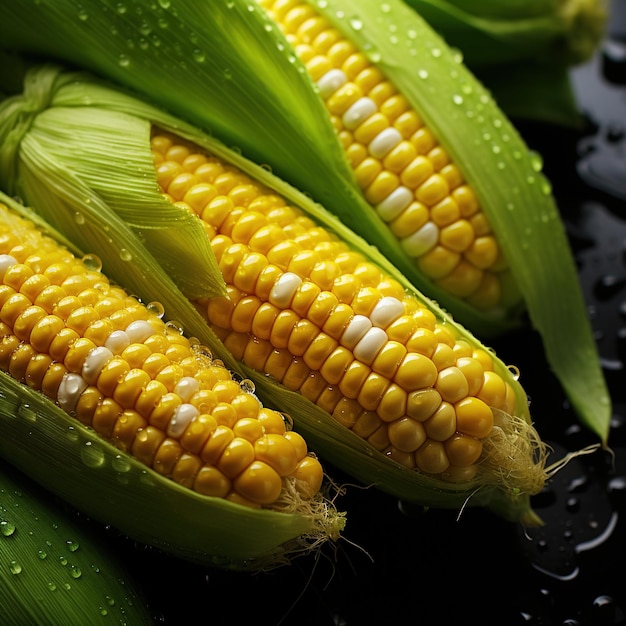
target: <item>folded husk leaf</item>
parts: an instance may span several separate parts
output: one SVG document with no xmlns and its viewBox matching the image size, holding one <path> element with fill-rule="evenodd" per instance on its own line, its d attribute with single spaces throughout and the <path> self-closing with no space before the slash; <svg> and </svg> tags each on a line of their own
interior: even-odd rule
<svg viewBox="0 0 626 626">
<path fill-rule="evenodd" d="M 128 0 L 121 11 L 117 0 L 108 0 L 80 9 L 70 0 L 25 0 L 0 7 L 0 40 L 5 49 L 48 55 L 88 68 L 142 93 L 207 132 L 211 132 L 259 164 L 263 164 L 320 203 L 380 250 L 410 281 L 482 338 L 506 331 L 523 320 L 521 310 L 484 315 L 425 280 L 360 193 L 315 86 L 283 36 L 260 8 L 246 1 L 192 3 L 181 0 L 158 4 L 142 0 Z M 491 97 L 437 33 L 424 20 L 400 0 L 391 0 L 380 6 L 353 0 L 327 0 L 315 6 L 365 50 L 419 111 L 453 159 L 464 166 L 465 179 L 474 187 L 513 273 L 534 327 L 542 336 L 547 359 L 582 421 L 606 444 L 611 408 L 573 258 L 548 181 L 541 172 L 541 160 L 527 146 Z"/>
<path fill-rule="evenodd" d="M 35 624 L 43 626 L 91 624 L 128 623 L 139 626 L 153 624 L 152 617 L 138 591 L 137 584 L 92 528 L 60 502 L 6 462 L 0 460 L 0 544 L 2 555 L 2 564 L 0 568 L 0 604 L 5 625 Z"/>
<path fill-rule="evenodd" d="M 328 414 L 300 395 L 289 391 L 264 375 L 252 371 L 237 363 L 238 370 L 253 381 L 264 404 L 289 413 L 294 421 L 295 428 L 303 434 L 311 447 L 324 459 L 345 470 L 366 484 L 372 484 L 404 500 L 423 505 L 460 509 L 465 503 L 486 507 L 509 519 L 519 520 L 529 524 L 537 523 L 538 519 L 530 509 L 530 494 L 539 491 L 545 481 L 542 448 L 531 427 L 527 396 L 511 370 L 494 356 L 496 370 L 515 390 L 517 406 L 514 418 L 508 422 L 508 434 L 513 439 L 519 438 L 525 444 L 510 453 L 510 459 L 495 457 L 474 480 L 460 485 L 429 477 L 401 466 L 343 427 L 335 423 Z M 377 250 L 351 231 L 335 216 L 263 167 L 255 164 L 194 127 L 155 109 L 137 102 L 128 107 L 136 116 L 146 115 L 151 123 L 190 141 L 239 169 L 304 211 L 317 222 L 333 232 L 352 248 L 360 252 L 400 283 L 460 336 L 476 347 L 483 346 L 470 332 L 456 322 L 440 307 L 422 294 Z M 124 99 L 132 100 L 129 95 L 113 92 L 111 88 L 84 74 L 73 74 L 74 81 L 65 80 L 51 101 L 52 106 L 59 102 L 75 111 L 91 106 L 94 114 L 109 103 L 116 102 L 116 106 L 122 106 Z M 30 204 L 32 187 L 37 187 L 35 176 L 24 180 L 19 177 L 15 182 L 25 200 Z M 214 335 L 207 344 L 216 356 L 225 360 L 233 359 Z M 500 480 L 500 463 L 511 463 L 511 480 Z M 50 215 L 55 227 L 66 234 L 67 217 L 60 219 Z M 100 241 L 95 237 L 88 241 L 88 249 L 99 255 Z M 105 216 L 111 211 L 102 197 L 97 196 L 97 205 Z M 170 292 L 163 292 L 158 300 L 169 310 Z M 187 328 L 187 317 L 177 318 L 183 328 Z M 48 67 L 37 70 L 55 72 L 59 68 Z M 68 173 L 73 174 L 69 161 L 66 165 Z M 141 286 L 137 286 L 139 296 L 143 297 Z M 45 117 L 50 110 L 40 113 L 40 117 Z"/>
</svg>

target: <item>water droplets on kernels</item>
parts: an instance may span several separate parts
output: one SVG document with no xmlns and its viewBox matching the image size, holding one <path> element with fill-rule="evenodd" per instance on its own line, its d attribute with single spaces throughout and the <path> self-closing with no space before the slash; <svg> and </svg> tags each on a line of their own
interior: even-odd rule
<svg viewBox="0 0 626 626">
<path fill-rule="evenodd" d="M 102 261 L 99 256 L 90 253 L 82 256 L 82 262 L 85 268 L 90 271 L 96 272 L 100 272 L 103 266 Z"/>
<path fill-rule="evenodd" d="M 165 309 L 162 303 L 158 301 L 152 301 L 147 304 L 146 307 L 149 312 L 160 318 L 164 317 Z"/>
</svg>

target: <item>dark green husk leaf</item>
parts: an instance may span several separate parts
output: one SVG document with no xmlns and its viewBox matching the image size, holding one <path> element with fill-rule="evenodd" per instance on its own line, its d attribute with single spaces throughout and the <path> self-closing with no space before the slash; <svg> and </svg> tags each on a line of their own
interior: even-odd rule
<svg viewBox="0 0 626 626">
<path fill-rule="evenodd" d="M 0 461 L 0 544 L 2 555 L 0 570 L 0 603 L 3 623 L 12 625 L 33 624 L 40 626 L 56 626 L 60 624 L 75 626 L 116 623 L 121 624 L 148 625 L 153 623 L 149 609 L 142 600 L 135 580 L 131 578 L 119 559 L 108 548 L 96 531 L 55 498 L 4 461 Z"/>
</svg>

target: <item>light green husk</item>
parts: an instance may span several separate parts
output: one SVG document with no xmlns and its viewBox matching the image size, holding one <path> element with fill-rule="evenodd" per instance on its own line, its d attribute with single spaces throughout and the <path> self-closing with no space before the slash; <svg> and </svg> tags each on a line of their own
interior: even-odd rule
<svg viewBox="0 0 626 626">
<path fill-rule="evenodd" d="M 3 623 L 9 625 L 36 624 L 37 626 L 119 624 L 148 625 L 153 623 L 150 613 L 138 592 L 136 583 L 95 532 L 48 493 L 4 461 L 0 461 L 0 551 L 2 558 L 0 565 L 0 602 Z"/>
<path fill-rule="evenodd" d="M 530 495 L 539 491 L 545 482 L 545 448 L 531 424 L 526 394 L 512 371 L 494 356 L 496 370 L 516 391 L 516 415 L 502 420 L 502 433 L 510 445 L 504 448 L 496 446 L 494 452 L 482 466 L 475 479 L 463 484 L 453 484 L 412 471 L 392 461 L 299 394 L 288 391 L 274 381 L 237 363 L 234 368 L 253 381 L 263 403 L 288 413 L 311 447 L 323 458 L 368 485 L 373 485 L 404 500 L 423 505 L 460 509 L 466 504 L 487 507 L 506 518 L 532 525 L 540 522 L 530 507 Z M 57 191 L 47 185 L 46 169 L 40 169 L 39 162 L 54 162 L 60 178 L 67 180 L 67 196 L 71 195 L 70 186 L 81 169 L 80 157 L 65 149 L 55 150 L 52 139 L 50 128 L 59 133 L 64 123 L 67 127 L 60 142 L 75 141 L 77 145 L 89 143 L 91 130 L 87 125 L 72 123 L 84 116 L 94 120 L 95 128 L 103 126 L 95 121 L 100 114 L 105 119 L 113 113 L 119 116 L 132 115 L 188 140 L 241 170 L 262 184 L 275 191 L 368 258 L 397 280 L 458 334 L 473 345 L 483 347 L 471 333 L 457 323 L 435 303 L 418 292 L 386 258 L 319 205 L 263 167 L 256 165 L 199 130 L 85 74 L 66 73 L 49 99 L 50 107 L 32 116 L 29 133 L 24 136 L 12 188 L 66 236 L 73 235 L 76 227 L 71 213 L 63 212 L 54 195 Z M 83 226 L 96 219 L 108 222 L 112 210 L 99 194 L 90 189 L 98 215 L 86 210 Z M 219 358 L 232 359 L 214 334 L 197 335 Z M 196 326 L 197 311 L 190 317 L 181 309 L 178 321 L 184 329 Z M 82 236 L 89 238 L 87 249 L 100 255 L 101 242 L 87 230 Z M 163 291 L 158 299 L 170 311 L 170 298 L 178 298 L 176 292 Z M 59 69 L 51 65 L 33 68 L 33 74 L 59 73 Z M 119 194 L 132 196 L 136 192 L 132 186 L 126 190 L 120 187 Z M 103 146 L 122 140 L 123 134 L 118 132 L 115 141 L 102 141 Z M 116 177 L 116 172 L 104 168 L 103 176 Z M 135 284 L 136 293 L 143 298 L 143 285 Z M 146 138 L 142 149 L 149 150 L 149 142 Z M 108 156 L 105 151 L 100 155 L 105 164 Z M 114 126 L 108 126 L 112 134 L 116 133 Z M 109 235 L 115 239 L 117 233 L 112 230 Z M 124 275 L 117 279 L 124 285 Z M 497 450 L 506 450 L 504 457 Z M 176 258 L 174 247 L 171 258 Z"/>
<path fill-rule="evenodd" d="M 588 61 L 597 50 L 604 34 L 608 13 L 606 0 L 487 0 L 470 2 L 455 0 L 404 0 L 407 4 L 419 13 L 449 44 L 462 52 L 464 61 L 492 92 L 499 105 L 510 116 L 516 119 L 527 119 L 572 127 L 580 127 L 582 123 L 570 80 L 570 68 Z"/>
<path fill-rule="evenodd" d="M 175 114 L 219 138 L 259 164 L 269 165 L 276 174 L 312 197 L 376 247 L 411 282 L 479 336 L 486 338 L 522 323 L 522 310 L 482 313 L 433 285 L 404 253 L 394 237 L 363 198 L 313 82 L 281 33 L 253 1 L 201 2 L 179 0 L 156 3 L 149 0 L 105 0 L 78 5 L 72 0 L 24 0 L 0 6 L 0 44 L 7 49 L 62 59 L 105 76 L 146 95 Z M 420 113 L 455 162 L 463 165 L 465 179 L 476 189 L 482 206 L 503 248 L 532 322 L 542 337 L 548 362 L 583 422 L 606 444 L 611 408 L 572 255 L 549 184 L 542 173 L 540 156 L 531 152 L 491 97 L 443 40 L 416 12 L 399 0 L 365 4 L 360 0 L 324 0 L 315 6 L 368 53 Z"/>
<path fill-rule="evenodd" d="M 287 484 L 282 496 L 272 509 L 259 510 L 199 494 L 159 474 L 111 444 L 67 413 L 41 393 L 13 379 L 9 374 L 0 371 L 0 455 L 44 487 L 99 522 L 113 526 L 129 537 L 186 560 L 227 569 L 258 570 L 288 563 L 293 557 L 317 549 L 329 539 L 337 540 L 345 524 L 344 514 L 337 511 L 328 493 L 321 493 L 307 501 L 302 500 L 293 485 Z M 34 213 L 0 192 L 0 202 L 29 220 Z M 37 218 L 36 222 L 52 237 L 56 233 Z M 169 294 L 162 301 L 169 305 L 169 298 L 177 296 Z M 164 273 L 157 265 L 156 272 Z"/>
</svg>

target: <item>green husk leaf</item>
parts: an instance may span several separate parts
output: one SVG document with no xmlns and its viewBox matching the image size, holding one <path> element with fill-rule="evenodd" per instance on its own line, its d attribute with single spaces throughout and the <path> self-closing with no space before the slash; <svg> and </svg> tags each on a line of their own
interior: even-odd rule
<svg viewBox="0 0 626 626">
<path fill-rule="evenodd" d="M 521 60 L 534 60 L 540 63 L 565 67 L 578 64 L 589 60 L 597 48 L 603 35 L 607 17 L 607 2 L 603 0 L 520 0 L 516 2 L 492 0 L 465 2 L 457 0 L 404 0 L 453 46 L 457 47 L 463 51 L 466 61 L 471 67 L 502 65 Z"/>
<path fill-rule="evenodd" d="M 224 286 L 209 243 L 199 220 L 187 211 L 165 200 L 158 189 L 152 156 L 146 145 L 151 125 L 140 117 L 126 115 L 114 101 L 96 116 L 89 107 L 79 107 L 71 101 L 55 102 L 55 93 L 69 77 L 51 69 L 43 68 L 26 73 L 23 94 L 4 100 L 1 109 L 0 139 L 2 143 L 0 185 L 14 195 L 21 195 L 18 151 L 23 150 L 27 157 L 31 186 L 39 184 L 41 196 L 46 195 L 46 186 L 55 184 L 46 178 L 38 178 L 37 171 L 47 166 L 58 170 L 69 169 L 80 184 L 105 201 L 176 281 L 188 298 L 224 294 Z M 78 234 L 85 218 L 82 210 L 68 197 L 68 208 L 61 214 L 76 221 Z M 96 198 L 82 197 L 79 203 L 90 205 Z M 196 267 L 197 271 L 189 272 L 189 267 Z"/>
<path fill-rule="evenodd" d="M 41 485 L 93 519 L 112 526 L 129 537 L 191 562 L 231 569 L 259 569 L 286 562 L 290 557 L 309 550 L 342 527 L 343 519 L 324 502 L 304 503 L 304 511 L 286 512 L 275 510 L 258 510 L 199 494 L 162 476 L 107 442 L 94 432 L 67 414 L 42 394 L 16 381 L 4 372 L 0 372 L 0 455 Z"/>
<path fill-rule="evenodd" d="M 143 602 L 135 580 L 131 579 L 121 563 L 108 549 L 94 529 L 73 514 L 55 498 L 4 461 L 0 461 L 0 543 L 2 554 L 0 569 L 0 604 L 5 624 L 35 624 L 45 626 L 119 623 L 130 623 L 138 626 L 153 624 L 149 610 Z"/>
</svg>

